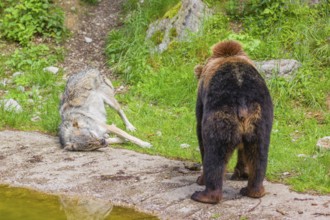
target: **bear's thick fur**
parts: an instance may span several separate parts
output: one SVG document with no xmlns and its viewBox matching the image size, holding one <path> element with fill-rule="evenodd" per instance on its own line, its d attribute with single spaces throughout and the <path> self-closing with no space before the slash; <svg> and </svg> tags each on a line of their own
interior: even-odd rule
<svg viewBox="0 0 330 220">
<path fill-rule="evenodd" d="M 192 195 L 192 199 L 204 203 L 218 203 L 222 197 L 222 190 L 223 180 L 227 162 L 235 149 L 238 148 L 238 161 L 232 179 L 241 179 L 248 178 L 248 185 L 241 190 L 241 194 L 255 198 L 262 197 L 265 193 L 263 185 L 263 181 L 265 177 L 270 139 L 273 117 L 273 106 L 270 94 L 265 82 L 256 69 L 253 63 L 244 52 L 240 44 L 234 41 L 225 41 L 217 44 L 212 48 L 213 53 L 207 61 L 205 65 L 199 65 L 195 67 L 195 73 L 199 81 L 196 109 L 197 127 L 197 133 L 203 165 L 203 172 L 196 182 L 207 187 L 204 191 L 197 191 Z"/>
</svg>

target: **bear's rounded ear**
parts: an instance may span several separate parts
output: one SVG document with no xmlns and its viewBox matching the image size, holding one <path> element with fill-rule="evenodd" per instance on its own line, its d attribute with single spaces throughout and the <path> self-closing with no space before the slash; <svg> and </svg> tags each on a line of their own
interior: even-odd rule
<svg viewBox="0 0 330 220">
<path fill-rule="evenodd" d="M 245 55 L 245 53 L 243 52 L 241 44 L 239 42 L 231 40 L 227 40 L 229 41 L 223 41 L 216 44 L 211 47 L 211 49 L 213 53 L 212 57 L 215 58 L 223 57 L 227 57 L 239 55 Z"/>
<path fill-rule="evenodd" d="M 202 75 L 203 68 L 204 66 L 200 64 L 196 65 L 194 68 L 194 72 L 197 79 L 200 79 L 201 73 Z"/>
</svg>

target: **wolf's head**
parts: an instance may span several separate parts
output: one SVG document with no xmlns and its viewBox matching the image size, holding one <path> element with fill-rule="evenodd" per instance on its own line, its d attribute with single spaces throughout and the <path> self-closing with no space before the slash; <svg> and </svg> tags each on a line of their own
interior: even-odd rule
<svg viewBox="0 0 330 220">
<path fill-rule="evenodd" d="M 66 121 L 60 125 L 60 135 L 59 133 L 61 146 L 66 150 L 73 151 L 90 151 L 105 147 L 107 146 L 107 141 L 103 138 L 99 138 L 97 134 L 87 127 L 81 127 L 77 124 L 79 123 Z"/>
</svg>

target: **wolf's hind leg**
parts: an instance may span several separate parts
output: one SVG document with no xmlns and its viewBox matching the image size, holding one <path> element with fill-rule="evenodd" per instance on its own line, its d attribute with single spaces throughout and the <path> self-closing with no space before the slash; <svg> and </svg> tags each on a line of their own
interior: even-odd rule
<svg viewBox="0 0 330 220">
<path fill-rule="evenodd" d="M 141 140 L 133 136 L 118 128 L 114 125 L 106 125 L 107 131 L 118 136 L 119 137 L 125 140 L 125 139 L 143 148 L 149 148 L 153 146 L 149 143 Z"/>
</svg>

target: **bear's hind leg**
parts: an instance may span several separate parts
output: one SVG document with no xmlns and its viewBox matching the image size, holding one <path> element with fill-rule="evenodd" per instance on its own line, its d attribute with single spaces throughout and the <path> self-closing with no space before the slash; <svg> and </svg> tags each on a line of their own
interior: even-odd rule
<svg viewBox="0 0 330 220">
<path fill-rule="evenodd" d="M 231 176 L 231 180 L 247 180 L 248 178 L 248 169 L 246 164 L 245 157 L 244 153 L 243 146 L 238 146 L 237 157 L 237 163 L 235 167 L 235 169 L 233 175 Z"/>
<path fill-rule="evenodd" d="M 213 150 L 213 155 L 211 152 L 207 151 L 204 154 L 203 169 L 202 180 L 205 181 L 206 189 L 203 191 L 196 191 L 191 197 L 193 200 L 204 203 L 208 203 L 215 204 L 219 202 L 221 200 L 222 196 L 222 188 L 223 176 L 225 168 L 225 161 L 219 159 L 219 152 L 214 152 Z M 213 149 L 217 151 L 218 148 Z"/>
<path fill-rule="evenodd" d="M 241 189 L 240 193 L 245 196 L 251 197 L 254 198 L 259 198 L 264 196 L 265 194 L 265 190 L 263 184 L 263 179 L 264 181 L 267 166 L 268 148 L 268 146 L 265 146 L 262 142 L 262 140 L 260 140 L 256 143 L 245 143 L 244 145 L 244 149 L 246 157 L 246 159 L 249 171 L 248 184 L 248 186 Z"/>
<path fill-rule="evenodd" d="M 202 176 L 198 179 L 198 183 L 205 183 L 206 190 L 202 191 L 198 191 L 193 194 L 191 198 L 196 201 L 207 203 L 218 203 L 222 198 L 222 190 L 224 175 L 226 169 L 226 165 L 235 148 L 240 141 L 239 135 L 237 132 L 237 124 L 228 116 L 224 117 L 222 112 L 216 112 L 216 113 L 207 117 L 203 124 L 202 136 L 203 140 L 204 149 L 203 166 L 203 171 Z"/>
</svg>

